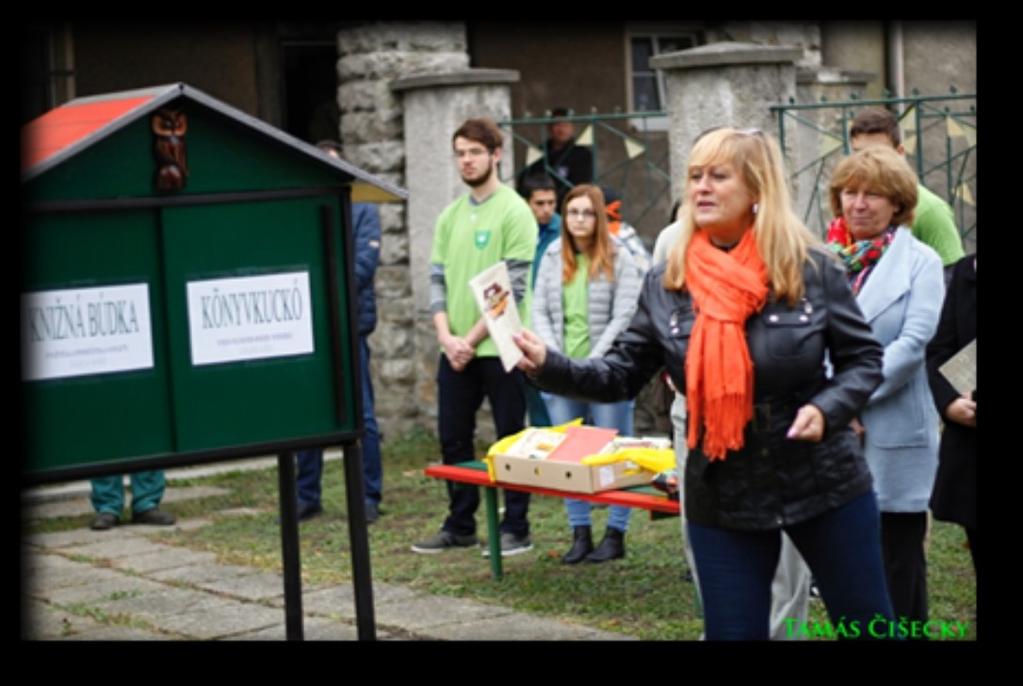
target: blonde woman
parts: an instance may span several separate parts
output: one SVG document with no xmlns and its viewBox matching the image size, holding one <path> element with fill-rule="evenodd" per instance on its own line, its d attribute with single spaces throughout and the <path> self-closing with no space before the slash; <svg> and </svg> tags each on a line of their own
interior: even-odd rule
<svg viewBox="0 0 1023 686">
<path fill-rule="evenodd" d="M 705 133 L 695 142 L 688 163 L 681 233 L 665 264 L 654 268 L 645 278 L 634 318 L 602 358 L 571 361 L 527 330 L 516 339 L 526 356 L 519 366 L 542 388 L 606 403 L 633 397 L 662 366 L 687 397 L 687 460 L 683 503 L 700 582 L 707 639 L 768 639 L 771 586 L 784 530 L 815 574 L 832 622 L 846 637 L 887 637 L 892 613 L 884 582 L 877 505 L 869 472 L 850 422 L 880 383 L 882 352 L 854 301 L 841 265 L 816 243 L 792 212 L 778 144 L 759 131 L 722 127 Z M 826 354 L 835 370 L 829 378 L 824 371 Z"/>
</svg>

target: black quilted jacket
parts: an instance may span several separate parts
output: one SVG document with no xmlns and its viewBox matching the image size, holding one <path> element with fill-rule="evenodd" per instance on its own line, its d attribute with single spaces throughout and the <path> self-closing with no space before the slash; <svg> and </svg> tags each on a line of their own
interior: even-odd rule
<svg viewBox="0 0 1023 686">
<path fill-rule="evenodd" d="M 858 442 L 849 425 L 882 379 L 882 347 L 874 338 L 849 289 L 843 268 L 826 254 L 813 249 L 804 269 L 806 296 L 794 307 L 769 299 L 763 310 L 747 319 L 746 333 L 754 368 L 754 419 L 746 426 L 744 448 L 729 452 L 724 461 L 709 462 L 698 445 L 687 458 L 684 503 L 687 518 L 696 524 L 738 530 L 766 530 L 796 524 L 840 506 L 870 490 L 873 483 Z M 603 358 L 574 361 L 550 350 L 544 367 L 532 381 L 535 385 L 558 394 L 600 402 L 612 402 L 635 397 L 651 376 L 666 367 L 676 387 L 685 390 L 684 361 L 695 315 L 689 293 L 664 290 L 662 283 L 665 268 L 664 264 L 648 272 L 634 318 Z M 819 443 L 789 440 L 785 436 L 799 407 L 809 401 L 823 412 L 826 422 L 825 438 Z M 830 379 L 826 374 L 826 352 L 834 371 Z"/>
</svg>

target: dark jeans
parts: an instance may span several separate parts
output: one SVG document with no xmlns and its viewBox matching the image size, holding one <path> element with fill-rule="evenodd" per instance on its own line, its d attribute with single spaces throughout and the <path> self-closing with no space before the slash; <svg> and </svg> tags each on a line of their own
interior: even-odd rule
<svg viewBox="0 0 1023 686">
<path fill-rule="evenodd" d="M 881 517 L 881 539 L 886 578 L 894 611 L 898 617 L 923 622 L 928 621 L 927 570 L 924 543 L 927 524 L 927 512 L 911 513 L 882 512 Z"/>
<path fill-rule="evenodd" d="M 452 464 L 475 460 L 474 436 L 476 425 L 476 414 L 485 396 L 490 401 L 498 439 L 524 429 L 525 402 L 519 377 L 521 373 L 516 368 L 510 373 L 504 372 L 500 359 L 496 357 L 474 358 L 460 373 L 453 370 L 445 355 L 441 354 L 437 372 L 438 392 L 438 422 L 443 464 Z M 449 514 L 443 525 L 443 529 L 456 535 L 470 535 L 476 532 L 475 514 L 480 500 L 478 486 L 448 482 Z M 527 515 L 530 494 L 505 490 L 505 514 L 500 526 L 500 532 L 523 536 L 529 533 Z"/>
<path fill-rule="evenodd" d="M 784 529 L 814 574 L 833 627 L 841 620 L 847 627 L 855 619 L 860 627 L 860 638 L 871 639 L 867 624 L 878 614 L 893 619 L 881 557 L 879 515 L 874 492 L 868 492 L 843 506 L 807 521 Z M 780 530 L 747 532 L 701 526 L 688 522 L 688 530 L 697 568 L 704 608 L 706 640 L 767 640 L 769 636 L 769 618 L 772 581 L 778 561 L 781 542 Z"/>
<path fill-rule="evenodd" d="M 366 503 L 380 504 L 382 496 L 382 466 L 379 429 L 375 415 L 375 399 L 370 372 L 370 352 L 365 334 L 360 336 L 360 367 L 362 386 L 363 417 L 365 432 L 361 443 L 362 451 L 365 498 Z M 321 481 L 323 465 L 322 449 L 298 451 L 297 489 L 299 505 L 321 505 Z"/>
</svg>

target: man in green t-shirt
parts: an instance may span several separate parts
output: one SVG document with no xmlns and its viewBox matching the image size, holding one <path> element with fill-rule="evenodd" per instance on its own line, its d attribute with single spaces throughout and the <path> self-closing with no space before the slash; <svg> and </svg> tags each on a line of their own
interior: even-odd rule
<svg viewBox="0 0 1023 686">
<path fill-rule="evenodd" d="M 454 156 L 462 179 L 470 190 L 450 204 L 437 219 L 430 261 L 430 307 L 441 351 L 438 369 L 438 426 L 444 465 L 474 460 L 475 417 L 484 397 L 488 397 L 499 439 L 524 429 L 525 403 L 519 369 L 506 373 L 468 285 L 470 279 L 502 259 L 507 265 L 516 302 L 522 304 L 539 230 L 532 211 L 519 194 L 499 181 L 496 170 L 502 154 L 503 135 L 491 119 L 469 119 L 452 135 Z M 416 553 L 437 553 L 450 548 L 477 546 L 475 514 L 479 504 L 478 487 L 448 482 L 449 513 L 439 533 L 412 546 Z M 505 490 L 505 514 L 500 526 L 502 556 L 524 553 L 532 548 L 527 517 L 529 493 Z"/>
<path fill-rule="evenodd" d="M 936 251 L 947 268 L 964 256 L 964 251 L 959 233 L 955 224 L 953 210 L 944 200 L 918 182 L 918 200 L 911 229 L 913 236 Z M 883 108 L 871 107 L 860 110 L 854 119 L 850 128 L 850 143 L 854 153 L 869 145 L 889 145 L 901 154 L 905 153 L 898 122 L 894 114 Z M 946 286 L 952 271 L 946 268 Z"/>
</svg>

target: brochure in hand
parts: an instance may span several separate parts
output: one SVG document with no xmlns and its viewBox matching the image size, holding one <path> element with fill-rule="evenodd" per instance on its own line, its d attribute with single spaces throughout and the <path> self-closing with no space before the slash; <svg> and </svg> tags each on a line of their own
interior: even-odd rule
<svg viewBox="0 0 1023 686">
<path fill-rule="evenodd" d="M 977 388 L 976 379 L 976 338 L 939 368 L 939 372 L 951 383 L 954 388 L 962 394 L 969 394 Z"/>
<path fill-rule="evenodd" d="M 496 345 L 505 371 L 510 372 L 524 355 L 514 342 L 511 337 L 523 329 L 512 290 L 507 267 L 504 261 L 500 261 L 472 278 L 469 283 L 488 330 L 489 335 Z"/>
</svg>

